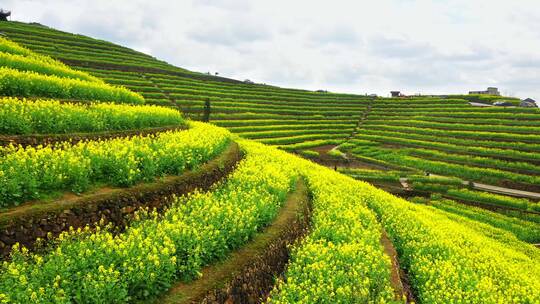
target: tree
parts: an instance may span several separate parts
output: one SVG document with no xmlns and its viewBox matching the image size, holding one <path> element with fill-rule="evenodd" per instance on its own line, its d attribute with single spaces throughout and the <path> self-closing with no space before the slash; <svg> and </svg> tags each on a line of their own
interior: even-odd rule
<svg viewBox="0 0 540 304">
<path fill-rule="evenodd" d="M 208 97 L 205 101 L 204 112 L 203 118 L 203 122 L 209 122 L 210 119 L 211 107 L 210 99 Z"/>
<path fill-rule="evenodd" d="M 8 21 L 7 16 L 8 18 L 11 14 L 11 12 L 6 10 L 0 9 L 0 21 Z"/>
</svg>

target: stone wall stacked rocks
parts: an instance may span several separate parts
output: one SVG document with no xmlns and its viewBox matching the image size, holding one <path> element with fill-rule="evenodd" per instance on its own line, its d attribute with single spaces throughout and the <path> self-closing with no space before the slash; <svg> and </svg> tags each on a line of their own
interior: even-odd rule
<svg viewBox="0 0 540 304">
<path fill-rule="evenodd" d="M 71 227 L 76 228 L 88 226 L 93 227 L 101 221 L 105 224 L 112 224 L 116 231 L 121 231 L 125 228 L 134 212 L 142 208 L 156 209 L 161 212 L 170 205 L 172 195 L 183 195 L 198 189 L 205 191 L 232 172 L 243 156 L 237 144 L 232 142 L 228 148 L 218 157 L 203 165 L 194 172 L 187 172 L 180 176 L 174 177 L 168 177 L 153 183 L 140 184 L 130 188 L 120 189 L 114 189 L 84 196 L 50 202 L 39 202 L 24 204 L 16 208 L 0 213 L 0 259 L 8 257 L 13 245 L 17 243 L 32 250 L 38 238 L 45 238 L 49 232 L 54 237 L 67 230 Z"/>
</svg>

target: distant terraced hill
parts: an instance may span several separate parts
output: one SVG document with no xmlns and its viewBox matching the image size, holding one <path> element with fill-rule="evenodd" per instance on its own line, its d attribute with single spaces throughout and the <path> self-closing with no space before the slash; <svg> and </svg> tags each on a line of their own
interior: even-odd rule
<svg viewBox="0 0 540 304">
<path fill-rule="evenodd" d="M 287 89 L 255 84 L 247 84 L 231 79 L 192 72 L 171 65 L 147 55 L 107 42 L 64 32 L 33 24 L 10 22 L 0 24 L 0 30 L 9 38 L 37 52 L 48 55 L 76 68 L 90 73 L 111 84 L 120 85 L 142 94 L 149 104 L 177 106 L 185 113 L 195 119 L 201 119 L 206 99 L 211 101 L 211 113 L 210 120 L 221 126 L 228 127 L 234 132 L 272 144 L 292 144 L 312 142 L 315 146 L 325 142 L 336 143 L 349 136 L 366 106 L 369 99 L 364 96 L 348 94 L 319 93 L 294 89 Z"/>
</svg>

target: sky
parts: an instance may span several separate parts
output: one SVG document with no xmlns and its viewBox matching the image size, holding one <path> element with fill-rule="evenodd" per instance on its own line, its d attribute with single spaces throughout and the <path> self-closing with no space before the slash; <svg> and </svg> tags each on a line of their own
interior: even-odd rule
<svg viewBox="0 0 540 304">
<path fill-rule="evenodd" d="M 354 0 L 312 1 L 206 0 L 181 1 L 97 0 L 90 1 L 72 0 L 61 1 L 15 0 L 0 0 L 0 8 L 12 10 L 12 20 L 41 23 L 54 28 L 106 40 L 144 52 L 178 66 L 200 72 L 218 72 L 222 76 L 287 87 L 367 94 L 389 95 L 389 90 L 399 90 L 407 94 L 435 94 L 466 93 L 470 90 L 482 90 L 490 86 L 498 87 L 504 95 L 540 100 L 540 5 L 537 0 L 502 1 L 498 0 L 432 0 L 386 0 L 370 1 Z"/>
</svg>

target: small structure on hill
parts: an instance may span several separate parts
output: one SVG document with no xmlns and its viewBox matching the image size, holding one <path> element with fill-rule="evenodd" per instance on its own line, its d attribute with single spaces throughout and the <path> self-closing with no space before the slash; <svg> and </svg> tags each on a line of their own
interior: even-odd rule
<svg viewBox="0 0 540 304">
<path fill-rule="evenodd" d="M 469 91 L 469 95 L 473 94 L 488 95 L 492 95 L 499 96 L 501 95 L 498 89 L 499 88 L 493 87 L 488 87 L 487 90 L 483 91 Z"/>
<path fill-rule="evenodd" d="M 254 82 L 249 79 L 245 79 L 244 82 L 244 83 L 249 84 L 254 84 Z"/>
<path fill-rule="evenodd" d="M 0 21 L 8 21 L 8 17 L 11 16 L 11 11 L 6 10 L 2 9 L 0 9 Z"/>
<path fill-rule="evenodd" d="M 320 89 L 315 91 L 318 93 L 328 93 L 328 91 L 326 90 Z"/>
<path fill-rule="evenodd" d="M 538 107 L 535 100 L 534 100 L 530 98 L 526 98 L 520 102 L 520 107 Z"/>
<path fill-rule="evenodd" d="M 391 92 L 391 97 L 406 97 L 408 96 L 404 94 L 399 91 L 391 91 L 390 94 Z"/>
</svg>

